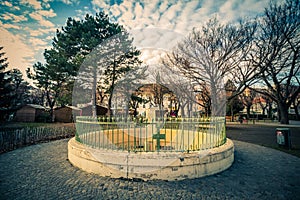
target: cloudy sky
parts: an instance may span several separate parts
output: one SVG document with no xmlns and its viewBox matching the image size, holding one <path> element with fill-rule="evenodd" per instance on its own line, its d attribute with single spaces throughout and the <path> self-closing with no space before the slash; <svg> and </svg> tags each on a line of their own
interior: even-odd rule
<svg viewBox="0 0 300 200">
<path fill-rule="evenodd" d="M 155 61 L 160 52 L 168 50 L 195 27 L 199 27 L 213 16 L 217 16 L 220 21 L 234 21 L 239 18 L 252 17 L 262 13 L 264 8 L 268 5 L 269 0 L 135 0 L 95 0 L 89 1 L 69 0 L 0 0 L 0 46 L 3 46 L 11 68 L 18 68 L 24 73 L 26 68 L 30 67 L 37 61 L 44 62 L 43 55 L 44 49 L 51 47 L 51 43 L 57 29 L 61 29 L 65 24 L 67 18 L 72 17 L 80 19 L 87 13 L 94 14 L 98 11 L 103 10 L 110 15 L 111 19 L 123 25 L 132 32 L 135 39 L 136 46 L 144 52 L 143 59 L 150 63 Z"/>
</svg>

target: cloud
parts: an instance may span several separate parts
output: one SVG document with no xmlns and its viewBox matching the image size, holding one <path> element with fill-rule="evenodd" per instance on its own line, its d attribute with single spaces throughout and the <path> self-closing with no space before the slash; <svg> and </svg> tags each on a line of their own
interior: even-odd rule
<svg viewBox="0 0 300 200">
<path fill-rule="evenodd" d="M 199 28 L 205 24 L 209 18 L 216 16 L 220 22 L 226 22 L 237 21 L 238 18 L 253 17 L 262 12 L 269 2 L 269 0 L 249 0 L 245 1 L 237 0 L 217 0 L 219 1 L 205 0 L 200 1 L 192 0 L 151 0 L 129 1 L 92 0 L 92 4 L 95 11 L 103 10 L 113 18 L 120 24 L 124 25 L 126 29 L 130 30 L 135 40 L 135 46 L 143 48 L 148 48 L 147 53 L 143 53 L 143 59 L 153 62 L 152 58 L 153 54 L 149 53 L 149 48 L 158 48 L 167 49 L 176 44 L 180 40 L 177 38 L 183 38 L 182 35 L 186 36 L 191 32 L 194 27 Z"/>
<path fill-rule="evenodd" d="M 212 16 L 217 15 L 220 21 L 233 21 L 240 17 L 248 16 L 252 17 L 258 13 L 262 13 L 270 0 L 249 0 L 245 1 L 237 0 L 220 0 L 216 1 L 206 0 L 140 0 L 136 1 L 122 0 L 92 0 L 91 4 L 94 11 L 104 10 L 112 19 L 125 26 L 125 28 L 131 32 L 134 38 L 135 45 L 143 52 L 142 56 L 144 60 L 154 64 L 159 58 L 161 53 L 169 50 L 174 46 L 195 27 L 200 27 Z M 18 5 L 15 1 L 4 0 L 0 5 L 10 12 L 0 14 L 2 20 L 6 20 L 4 24 L 0 22 L 1 31 L 0 40 L 9 40 L 14 39 L 14 42 L 6 42 L 5 48 L 9 48 L 8 52 L 14 52 L 10 49 L 14 49 L 20 48 L 25 51 L 17 51 L 19 57 L 26 65 L 39 57 L 43 58 L 42 50 L 48 46 L 55 33 L 56 28 L 51 19 L 60 20 L 58 14 L 62 11 L 57 11 L 57 15 L 51 8 L 49 2 L 60 1 L 67 5 L 79 5 L 79 0 L 20 0 Z M 91 13 L 88 7 L 77 7 L 75 11 L 77 17 L 81 17 L 86 13 Z M 31 23 L 31 19 L 38 21 L 27 27 L 27 22 L 23 24 L 21 23 L 27 21 Z M 18 32 L 22 35 L 16 36 L 8 33 L 8 29 L 14 33 Z M 15 15 L 21 11 L 13 12 L 17 10 L 21 10 L 23 14 L 19 16 Z M 90 6 L 90 2 L 84 5 Z M 20 63 L 14 66 L 22 66 Z M 52 37 L 49 33 L 53 33 Z M 30 48 L 26 43 L 30 44 Z"/>
<path fill-rule="evenodd" d="M 29 41 L 32 45 L 37 46 L 46 46 L 48 43 L 41 39 L 37 38 L 30 38 Z"/>
<path fill-rule="evenodd" d="M 18 16 L 14 14 L 10 13 L 4 13 L 6 14 L 2 14 L 3 19 L 6 20 L 11 20 L 15 23 L 23 21 L 27 21 L 28 19 L 26 17 L 22 16 Z"/>
<path fill-rule="evenodd" d="M 24 41 L 22 40 L 23 36 L 21 35 L 15 35 L 11 33 L 2 27 L 0 27 L 0 45 L 4 47 L 3 51 L 7 54 L 5 55 L 8 59 L 9 65 L 8 69 L 16 68 L 20 69 L 20 70 L 23 74 L 24 75 L 27 68 L 32 66 L 33 62 L 32 58 L 34 58 L 34 52 L 33 48 L 26 45 Z"/>
<path fill-rule="evenodd" d="M 87 15 L 85 14 L 89 14 L 92 13 L 89 7 L 85 6 L 86 7 L 82 7 L 84 8 L 82 9 L 75 10 L 76 14 L 76 15 L 75 19 L 78 20 L 84 19 L 83 18 Z"/>
<path fill-rule="evenodd" d="M 263 12 L 265 7 L 267 7 L 268 3 L 268 1 L 262 1 L 250 0 L 246 1 L 232 0 L 227 0 L 225 3 L 220 6 L 218 15 L 225 21 L 230 22 L 228 21 L 233 21 L 239 18 L 244 18 L 248 16 L 251 17 Z"/>
<path fill-rule="evenodd" d="M 37 20 L 41 26 L 48 27 L 53 27 L 55 26 L 51 21 L 44 19 L 43 15 L 42 15 L 38 12 L 32 12 L 34 13 L 30 13 L 29 16 L 33 19 Z"/>
<path fill-rule="evenodd" d="M 36 50 L 35 51 L 41 52 L 40 53 L 41 56 L 42 54 L 42 52 L 46 49 L 50 48 L 50 46 L 47 40 L 47 43 L 45 40 L 35 37 L 31 37 L 33 38 L 29 38 L 28 42 L 31 43 L 32 48 Z"/>
<path fill-rule="evenodd" d="M 20 10 L 20 8 L 21 7 L 17 6 L 12 7 L 16 10 Z"/>
<path fill-rule="evenodd" d="M 39 23 L 41 25 L 45 27 L 53 27 L 55 26 L 51 21 L 44 19 L 47 18 L 51 18 L 57 16 L 57 14 L 52 10 L 54 9 L 49 9 L 51 10 L 38 10 L 29 14 L 29 16 L 33 19 L 37 20 Z"/>
<path fill-rule="evenodd" d="M 20 30 L 21 28 L 21 27 L 16 25 L 10 24 L 1 24 L 3 28 L 8 29 L 12 29 L 10 28 Z"/>
<path fill-rule="evenodd" d="M 25 28 L 25 30 L 29 32 L 30 36 L 34 36 L 33 37 L 44 35 L 44 34 L 55 33 L 56 29 L 57 28 L 52 27 L 54 28 L 49 28 L 45 29 L 43 28 L 39 28 L 35 30 L 32 30 L 28 28 Z"/>
<path fill-rule="evenodd" d="M 20 3 L 24 5 L 29 5 L 33 7 L 33 8 L 37 10 L 42 9 L 42 7 L 41 2 L 40 2 L 36 0 L 21 0 Z"/>
<path fill-rule="evenodd" d="M 49 10 L 39 10 L 38 12 L 41 16 L 48 17 L 54 17 L 58 14 L 54 13 L 55 12 L 51 9 Z"/>
<path fill-rule="evenodd" d="M 72 5 L 73 3 L 73 5 L 77 4 L 78 5 L 79 4 L 79 0 L 62 0 L 60 1 L 68 5 Z"/>
<path fill-rule="evenodd" d="M 148 28 L 137 29 L 133 29 L 129 31 L 134 38 L 134 40 L 133 44 L 137 47 L 141 49 L 163 49 L 166 51 L 172 49 L 180 40 L 184 38 L 184 35 L 180 34 L 180 33 L 173 30 L 167 29 L 155 28 L 154 26 L 153 28 L 147 27 Z"/>
<path fill-rule="evenodd" d="M 9 7 L 12 7 L 13 6 L 12 3 L 8 2 L 9 1 L 5 1 L 1 4 Z"/>
<path fill-rule="evenodd" d="M 101 8 L 106 10 L 110 8 L 110 4 L 109 0 L 93 0 L 92 3 L 93 6 L 96 11 L 100 10 L 98 9 Z"/>
</svg>

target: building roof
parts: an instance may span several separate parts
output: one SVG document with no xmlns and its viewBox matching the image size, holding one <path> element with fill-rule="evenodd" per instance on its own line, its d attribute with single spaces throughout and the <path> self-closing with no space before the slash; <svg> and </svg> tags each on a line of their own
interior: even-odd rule
<svg viewBox="0 0 300 200">
<path fill-rule="evenodd" d="M 93 106 L 94 105 L 88 104 L 80 108 L 83 109 Z M 96 105 L 94 106 L 103 108 L 108 109 L 106 106 L 100 105 Z"/>
<path fill-rule="evenodd" d="M 56 107 L 55 110 L 56 110 L 66 107 L 72 109 L 72 110 L 76 110 L 80 111 L 81 109 L 77 107 L 73 106 L 65 105 L 66 106 Z"/>
<path fill-rule="evenodd" d="M 34 104 L 26 104 L 28 105 L 24 105 L 27 106 L 37 109 L 43 109 L 44 111 L 45 107 L 40 105 Z M 23 105 L 23 107 L 24 107 L 24 106 Z"/>
</svg>

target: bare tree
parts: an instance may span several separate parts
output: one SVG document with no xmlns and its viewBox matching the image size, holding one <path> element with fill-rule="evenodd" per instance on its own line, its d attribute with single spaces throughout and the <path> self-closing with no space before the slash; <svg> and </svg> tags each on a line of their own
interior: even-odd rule
<svg viewBox="0 0 300 200">
<path fill-rule="evenodd" d="M 270 98 L 266 97 L 268 96 L 262 95 L 260 95 L 255 98 L 257 98 L 257 102 L 260 107 L 262 110 L 262 115 L 265 116 L 266 114 L 266 112 L 269 108 L 270 111 Z M 267 114 L 268 115 L 269 116 L 271 115 L 269 115 L 268 114 L 269 114 L 269 111 Z"/>
<path fill-rule="evenodd" d="M 147 75 L 145 73 L 148 67 L 149 66 L 145 65 L 133 69 L 120 79 L 115 86 L 113 93 L 112 103 L 114 104 L 114 108 L 118 110 L 119 110 L 121 106 L 122 113 L 114 113 L 115 116 L 122 115 L 122 116 L 127 118 L 129 115 L 129 108 L 134 109 L 134 115 L 138 114 L 137 113 L 137 108 L 138 104 L 143 103 L 147 101 L 139 96 L 140 92 L 139 88 L 143 85 L 143 81 Z"/>
<path fill-rule="evenodd" d="M 172 92 L 175 97 L 175 104 L 177 104 L 178 112 L 180 108 L 182 118 L 183 117 L 191 117 L 193 113 L 193 108 L 194 108 L 196 104 L 204 107 L 206 100 L 203 95 L 199 94 L 199 92 L 203 92 L 205 90 L 206 92 L 207 87 L 205 86 L 200 85 L 185 77 L 181 74 L 179 69 L 175 67 L 171 67 L 165 63 L 165 65 L 160 69 L 162 74 L 161 79 L 160 77 L 161 84 L 166 86 Z M 163 64 L 167 60 L 162 60 Z M 205 95 L 208 96 L 210 95 Z"/>
<path fill-rule="evenodd" d="M 234 115 L 240 112 L 244 108 L 243 103 L 239 96 L 233 94 L 236 94 L 237 87 L 235 85 L 231 80 L 227 80 L 226 85 L 225 83 L 225 87 L 227 102 L 227 106 L 226 113 L 231 116 L 231 121 L 234 121 Z"/>
<path fill-rule="evenodd" d="M 209 89 L 209 87 L 207 87 L 205 83 L 201 85 L 198 85 L 198 87 L 195 91 L 197 96 L 197 102 L 200 106 L 204 108 L 206 116 L 209 116 L 211 113 L 211 97 Z"/>
<path fill-rule="evenodd" d="M 237 25 L 230 24 L 224 25 L 220 24 L 216 19 L 212 19 L 200 30 L 194 29 L 191 34 L 174 49 L 172 53 L 168 54 L 163 63 L 168 66 L 176 66 L 182 74 L 200 85 L 205 84 L 210 90 L 212 109 L 212 116 L 219 116 L 223 115 L 226 101 L 225 97 L 224 82 L 225 77 L 229 78 L 237 84 L 237 89 L 231 98 L 241 93 L 247 85 L 251 84 L 257 73 L 249 61 L 248 53 L 251 48 L 252 40 L 252 36 L 256 28 L 255 24 L 251 23 L 241 23 Z"/>
<path fill-rule="evenodd" d="M 93 106 L 92 113 L 93 116 L 96 116 L 96 105 L 97 101 L 96 96 L 97 88 L 102 90 L 102 93 L 98 93 L 98 95 L 102 94 L 107 97 L 108 116 L 112 115 L 112 102 L 114 90 L 119 80 L 122 80 L 122 78 L 126 77 L 126 74 L 138 67 L 141 63 L 139 57 L 140 51 L 135 48 L 132 44 L 133 40 L 125 30 L 120 33 L 106 40 L 94 48 L 85 58 L 78 73 L 78 75 L 75 84 L 73 96 L 74 97 L 74 93 L 84 96 L 80 94 L 85 94 L 87 90 L 90 91 L 90 95 L 84 97 L 80 97 L 73 98 L 73 104 L 76 104 L 82 98 L 86 101 L 91 102 Z"/>
<path fill-rule="evenodd" d="M 269 97 L 277 103 L 280 123 L 285 124 L 289 124 L 288 114 L 288 110 L 300 91 L 300 87 L 294 87 L 300 85 L 300 67 L 299 63 L 300 39 L 300 4 L 299 0 L 287 0 L 281 6 L 273 2 L 270 3 L 269 7 L 265 9 L 265 13 L 260 19 L 259 28 L 256 36 L 255 45 L 252 52 L 253 60 L 253 65 L 261 72 L 260 77 L 261 83 L 267 86 L 268 90 L 255 89 L 256 91 Z"/>
</svg>

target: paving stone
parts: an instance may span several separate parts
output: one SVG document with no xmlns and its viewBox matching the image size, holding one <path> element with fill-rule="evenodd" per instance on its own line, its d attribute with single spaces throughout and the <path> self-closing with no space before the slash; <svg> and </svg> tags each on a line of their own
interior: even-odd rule
<svg viewBox="0 0 300 200">
<path fill-rule="evenodd" d="M 235 147 L 235 161 L 229 169 L 216 175 L 196 179 L 170 182 L 164 181 L 150 181 L 144 182 L 121 179 L 115 179 L 87 173 L 71 165 L 67 159 L 67 144 L 68 140 L 57 141 L 30 146 L 5 153 L 0 155 L 0 199 L 10 200 L 11 199 L 258 199 L 297 199 L 300 195 L 300 158 L 272 149 L 244 142 L 234 141 Z"/>
</svg>

